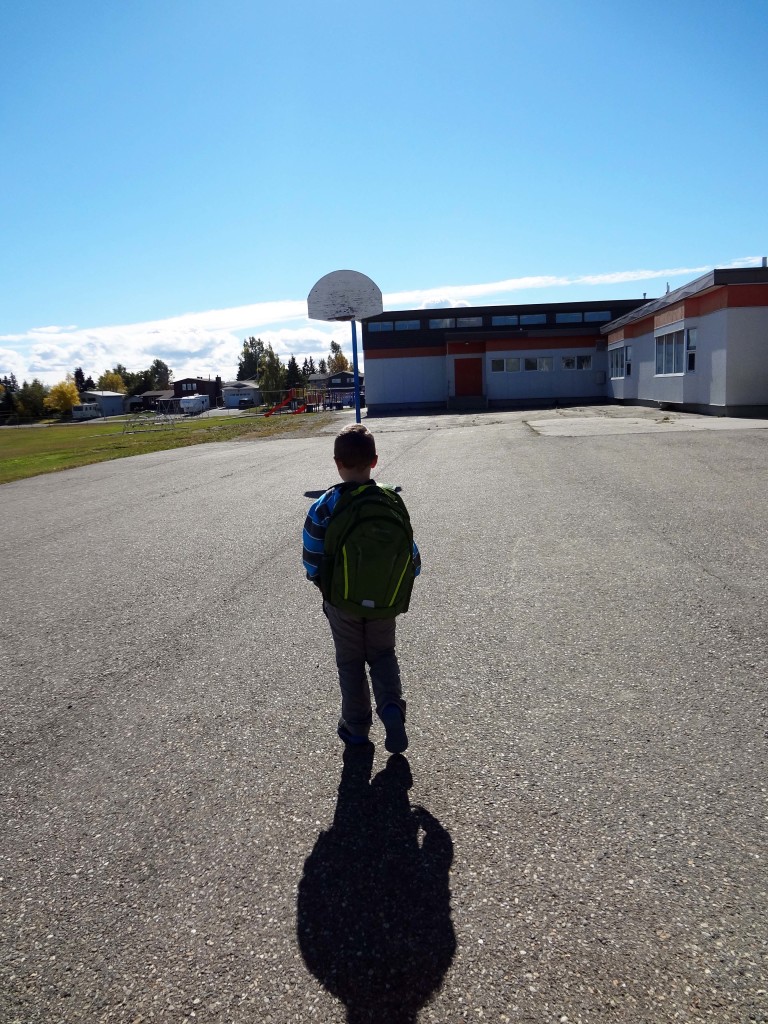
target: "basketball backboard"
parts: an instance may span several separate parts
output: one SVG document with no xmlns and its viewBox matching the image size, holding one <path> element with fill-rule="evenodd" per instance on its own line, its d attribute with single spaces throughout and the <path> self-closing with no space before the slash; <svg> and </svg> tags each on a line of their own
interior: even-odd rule
<svg viewBox="0 0 768 1024">
<path fill-rule="evenodd" d="M 326 321 L 341 321 L 358 320 L 381 313 L 383 309 L 382 293 L 376 284 L 364 274 L 349 270 L 339 270 L 326 275 L 317 282 L 309 293 L 307 301 L 309 318 Z"/>
</svg>

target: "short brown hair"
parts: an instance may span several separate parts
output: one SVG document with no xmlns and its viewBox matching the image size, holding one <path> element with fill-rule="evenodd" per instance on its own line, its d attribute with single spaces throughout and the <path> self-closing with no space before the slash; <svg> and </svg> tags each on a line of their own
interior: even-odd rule
<svg viewBox="0 0 768 1024">
<path fill-rule="evenodd" d="M 344 428 L 335 438 L 334 449 L 334 459 L 341 463 L 346 469 L 361 469 L 370 467 L 376 456 L 376 450 L 374 437 L 363 424 L 354 423 Z"/>
</svg>

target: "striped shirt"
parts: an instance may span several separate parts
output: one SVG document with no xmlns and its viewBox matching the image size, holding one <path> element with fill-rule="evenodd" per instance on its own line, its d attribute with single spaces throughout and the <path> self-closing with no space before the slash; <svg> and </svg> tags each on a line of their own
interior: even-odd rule
<svg viewBox="0 0 768 1024">
<path fill-rule="evenodd" d="M 340 482 L 327 490 L 309 509 L 303 528 L 303 563 L 308 579 L 319 584 L 320 565 L 324 550 L 324 543 L 327 526 L 339 499 L 349 485 Z M 420 554 L 417 545 L 413 542 L 413 560 L 416 577 L 420 574 L 421 566 Z M 376 484 L 372 479 L 371 484 Z"/>
</svg>

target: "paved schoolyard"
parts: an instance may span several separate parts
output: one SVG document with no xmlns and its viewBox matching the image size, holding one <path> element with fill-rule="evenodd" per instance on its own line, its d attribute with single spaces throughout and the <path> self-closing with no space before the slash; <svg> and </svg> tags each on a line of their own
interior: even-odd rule
<svg viewBox="0 0 768 1024">
<path fill-rule="evenodd" d="M 388 758 L 377 731 L 374 757 L 343 757 L 335 732 L 337 694 L 329 635 L 313 589 L 301 578 L 299 531 L 312 493 L 334 482 L 330 435 L 202 446 L 104 464 L 0 487 L 3 655 L 0 1022 L 330 1022 L 405 1024 L 430 1021 L 739 1022 L 768 1020 L 765 682 L 768 674 L 768 432 L 758 423 L 702 429 L 665 429 L 659 413 L 630 413 L 656 432 L 555 433 L 544 421 L 612 419 L 598 410 L 375 419 L 382 481 L 398 484 L 410 508 L 425 565 L 410 613 L 400 621 L 399 650 L 410 710 L 407 758 Z"/>
</svg>

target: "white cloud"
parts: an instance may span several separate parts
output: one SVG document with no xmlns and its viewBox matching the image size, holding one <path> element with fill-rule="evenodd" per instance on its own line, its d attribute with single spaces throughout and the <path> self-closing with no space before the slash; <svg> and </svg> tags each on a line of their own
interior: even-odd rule
<svg viewBox="0 0 768 1024">
<path fill-rule="evenodd" d="M 47 384 L 55 383 L 78 366 L 95 377 L 120 362 L 133 372 L 148 367 L 155 358 L 163 359 L 172 369 L 175 377 L 220 375 L 224 378 L 234 377 L 244 337 L 255 335 L 271 345 L 284 361 L 293 354 L 300 363 L 311 355 L 316 361 L 328 353 L 331 340 L 339 341 L 347 355 L 351 355 L 351 329 L 347 323 L 327 323 L 307 319 L 306 300 L 282 300 L 200 312 L 194 312 L 142 323 L 85 328 L 74 325 L 37 327 L 23 333 L 0 336 L 0 376 L 13 372 L 20 381 L 37 377 Z M 711 267 L 680 267 L 660 270 L 644 269 L 572 276 L 530 276 L 476 284 L 446 286 L 389 293 L 384 296 L 385 309 L 439 308 L 468 305 L 479 299 L 498 302 L 525 300 L 521 293 L 533 293 L 545 289 L 606 287 L 660 279 L 695 278 Z M 761 259 L 751 257 L 734 261 L 730 266 L 758 265 Z"/>
</svg>

